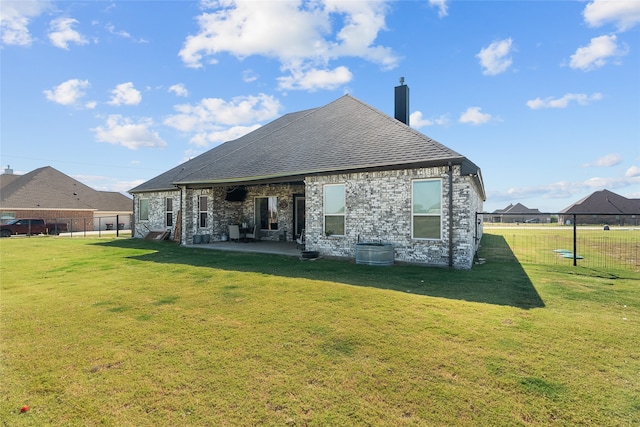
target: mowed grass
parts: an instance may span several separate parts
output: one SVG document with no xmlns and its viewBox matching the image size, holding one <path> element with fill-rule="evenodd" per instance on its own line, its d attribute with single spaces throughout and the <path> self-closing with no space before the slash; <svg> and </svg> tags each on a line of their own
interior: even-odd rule
<svg viewBox="0 0 640 427">
<path fill-rule="evenodd" d="M 562 258 L 555 250 L 563 249 L 573 252 L 573 228 L 555 225 L 545 227 L 509 226 L 494 226 L 485 227 L 489 237 L 483 241 L 483 246 L 487 251 L 486 256 L 500 255 L 500 251 L 506 251 L 510 257 L 514 252 L 520 262 L 527 263 L 539 263 L 563 265 L 573 265 L 573 258 Z M 623 269 L 640 272 L 640 228 L 613 227 L 609 230 L 605 230 L 601 227 L 578 227 L 576 235 L 577 256 L 583 257 L 577 260 L 578 265 L 585 267 L 609 270 L 614 269 Z M 492 245 L 496 238 L 503 239 L 497 245 Z M 496 246 L 496 252 L 491 251 Z"/>
<path fill-rule="evenodd" d="M 640 277 L 637 273 L 494 261 L 463 271 L 406 265 L 373 267 L 335 260 L 301 261 L 290 257 L 220 252 L 136 239 L 76 239 L 40 237 L 0 239 L 0 374 L 0 424 L 11 426 L 156 426 L 160 425 L 271 426 L 332 426 L 565 425 L 632 426 L 640 425 Z M 31 410 L 20 414 L 21 406 L 28 405 Z"/>
</svg>

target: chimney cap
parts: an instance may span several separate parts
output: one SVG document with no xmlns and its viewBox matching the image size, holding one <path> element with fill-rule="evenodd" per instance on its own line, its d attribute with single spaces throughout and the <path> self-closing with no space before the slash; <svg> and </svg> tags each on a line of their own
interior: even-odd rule
<svg viewBox="0 0 640 427">
<path fill-rule="evenodd" d="M 402 75 L 399 80 L 400 84 L 400 85 L 404 85 L 405 83 L 405 79 Z"/>
</svg>

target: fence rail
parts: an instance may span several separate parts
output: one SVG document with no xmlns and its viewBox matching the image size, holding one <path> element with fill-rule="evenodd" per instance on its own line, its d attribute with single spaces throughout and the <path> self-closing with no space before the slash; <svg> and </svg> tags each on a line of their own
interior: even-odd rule
<svg viewBox="0 0 640 427">
<path fill-rule="evenodd" d="M 590 224 L 578 225 L 572 220 L 568 226 L 557 222 L 528 221 L 522 222 L 507 221 L 498 223 L 481 221 L 484 214 L 478 214 L 478 218 L 483 224 L 484 233 L 478 256 L 487 260 L 516 261 L 522 263 L 581 266 L 598 269 L 622 269 L 640 272 L 640 227 L 632 225 L 612 225 L 621 223 L 619 216 L 607 214 L 598 214 L 599 224 Z M 528 218 L 534 214 L 527 214 Z"/>
<path fill-rule="evenodd" d="M 55 229 L 49 230 L 50 234 L 55 234 L 66 233 L 75 234 L 91 232 L 111 231 L 114 230 L 118 235 L 121 230 L 131 230 L 132 225 L 130 215 L 109 215 L 111 216 L 89 217 L 58 217 L 51 219 L 47 219 L 48 223 L 56 224 Z"/>
</svg>

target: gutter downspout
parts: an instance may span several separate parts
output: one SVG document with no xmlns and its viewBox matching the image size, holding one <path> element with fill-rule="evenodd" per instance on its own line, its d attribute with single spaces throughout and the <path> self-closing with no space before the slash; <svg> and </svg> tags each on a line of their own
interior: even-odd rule
<svg viewBox="0 0 640 427">
<path fill-rule="evenodd" d="M 136 208 L 136 198 L 134 193 L 132 201 L 132 217 L 130 222 L 132 227 L 131 232 L 131 238 L 135 238 L 136 225 L 136 221 L 135 219 L 137 218 L 136 213 L 137 215 Z"/>
<path fill-rule="evenodd" d="M 452 163 L 450 160 L 448 163 L 449 193 L 449 267 L 453 267 L 453 250 L 454 252 L 453 243 L 453 229 L 454 231 L 453 223 L 454 219 L 453 200 L 453 172 Z"/>
<path fill-rule="evenodd" d="M 180 245 L 184 245 L 185 241 L 187 240 L 183 239 L 184 233 L 185 228 L 183 222 L 184 222 L 185 214 L 183 208 L 183 186 L 179 186 L 180 192 L 180 223 L 181 221 L 180 228 Z"/>
</svg>

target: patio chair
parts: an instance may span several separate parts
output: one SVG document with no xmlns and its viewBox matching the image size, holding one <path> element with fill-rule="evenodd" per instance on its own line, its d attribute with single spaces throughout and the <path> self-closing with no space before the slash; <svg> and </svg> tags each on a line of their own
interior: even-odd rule
<svg viewBox="0 0 640 427">
<path fill-rule="evenodd" d="M 245 234 L 245 238 L 248 239 L 252 239 L 255 243 L 255 241 L 259 240 L 259 235 L 260 231 L 258 227 L 254 225 L 250 230 L 250 231 Z"/>
<path fill-rule="evenodd" d="M 230 225 L 228 226 L 229 230 L 229 240 L 231 241 L 235 240 L 239 243 L 240 239 L 245 237 L 245 235 L 240 233 L 239 226 L 240 225 L 235 224 L 234 225 Z"/>
<path fill-rule="evenodd" d="M 300 249 L 304 250 L 305 248 L 305 230 L 303 229 L 302 228 L 300 236 L 296 239 L 297 248 Z"/>
</svg>

